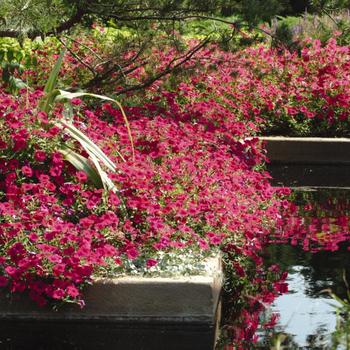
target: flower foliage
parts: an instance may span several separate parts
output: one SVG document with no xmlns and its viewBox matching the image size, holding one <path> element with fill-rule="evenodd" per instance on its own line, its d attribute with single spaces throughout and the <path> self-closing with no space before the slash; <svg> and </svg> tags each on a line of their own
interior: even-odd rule
<svg viewBox="0 0 350 350">
<path fill-rule="evenodd" d="M 223 117 L 226 127 L 232 122 L 231 128 L 244 129 L 249 133 L 308 136 L 315 135 L 326 136 L 349 136 L 349 101 L 350 77 L 349 73 L 350 57 L 349 47 L 337 45 L 336 39 L 330 39 L 324 47 L 319 40 L 306 40 L 300 53 L 274 49 L 265 46 L 251 47 L 234 53 L 221 51 L 214 45 L 202 51 L 195 62 L 189 62 L 187 66 L 194 73 L 186 79 L 183 74 L 180 81 L 173 81 L 173 98 L 180 106 L 185 104 L 192 115 L 200 116 L 203 120 L 210 110 L 209 123 L 223 123 Z M 166 62 L 169 56 L 167 52 L 158 53 L 160 57 L 159 62 Z"/>
<path fill-rule="evenodd" d="M 98 276 L 123 273 L 130 264 L 151 270 L 166 253 L 186 252 L 207 255 L 220 249 L 225 253 L 227 269 L 236 283 L 226 286 L 237 305 L 246 304 L 246 310 L 237 319 L 233 332 L 236 338 L 251 342 L 258 324 L 258 316 L 263 305 L 270 303 L 278 293 L 285 291 L 284 274 L 281 281 L 279 270 L 265 271 L 260 253 L 274 225 L 279 219 L 280 195 L 288 194 L 286 190 L 275 189 L 270 186 L 267 173 L 259 171 L 265 159 L 261 146 L 253 136 L 265 128 L 287 128 L 305 133 L 325 127 L 337 133 L 348 131 L 349 48 L 340 47 L 332 40 L 323 49 L 317 41 L 305 47 L 300 55 L 274 51 L 263 47 L 250 48 L 238 53 L 222 52 L 212 45 L 184 65 L 195 75 L 179 74 L 179 78 L 159 80 L 140 94 L 129 95 L 124 105 L 134 142 L 135 156 L 132 151 L 127 128 L 120 110 L 109 103 L 97 104 L 77 99 L 72 101 L 74 125 L 100 147 L 117 166 L 114 172 L 104 169 L 117 188 L 110 194 L 90 183 L 85 173 L 75 169 L 59 151 L 63 146 L 85 157 L 85 152 L 66 130 L 57 128 L 54 122 L 65 117 L 66 109 L 60 105 L 49 115 L 39 111 L 38 102 L 42 95 L 41 83 L 50 69 L 41 69 L 37 78 L 31 70 L 25 72 L 26 81 L 37 84 L 36 90 L 24 90 L 15 98 L 0 88 L 0 285 L 12 292 L 26 292 L 41 305 L 52 299 L 83 304 L 82 287 Z M 83 83 L 85 76 L 82 64 L 69 55 L 64 64 L 62 81 Z M 157 69 L 166 67 L 176 53 L 172 50 L 153 52 Z M 147 72 L 141 67 L 133 69 L 131 79 L 142 81 Z M 39 67 L 47 66 L 52 57 L 37 51 Z M 124 86 L 117 82 L 109 89 L 117 93 Z"/>
<path fill-rule="evenodd" d="M 234 114 L 233 122 L 242 121 L 247 125 L 251 122 L 260 132 L 272 134 L 345 136 L 349 134 L 349 88 L 350 84 L 349 67 L 349 47 L 337 45 L 336 39 L 331 39 L 323 46 L 319 40 L 306 39 L 299 53 L 286 50 L 271 48 L 264 46 L 250 47 L 234 53 L 222 51 L 215 45 L 210 46 L 185 63 L 183 67 L 192 74 L 178 72 L 179 79 L 160 80 L 147 89 L 148 93 L 158 91 L 161 85 L 168 92 L 172 91 L 177 102 L 181 107 L 185 102 L 199 114 L 209 109 L 218 111 L 217 123 L 221 115 L 229 111 Z M 106 51 L 104 34 L 83 38 L 71 44 L 73 51 L 78 53 L 81 61 L 70 55 L 66 57 L 62 72 L 62 80 L 65 85 L 76 86 L 91 78 L 91 73 L 87 67 L 99 66 L 96 55 L 108 61 L 109 57 Z M 178 54 L 175 48 L 163 48 L 148 52 L 152 58 L 145 66 L 143 61 L 135 59 L 134 65 L 126 70 L 132 72 L 126 77 L 120 78 L 118 72 L 110 73 L 116 77 L 114 83 L 107 88 L 110 92 L 117 92 L 125 87 L 125 83 L 132 85 L 148 79 L 153 72 L 161 72 Z M 36 66 L 26 70 L 22 80 L 42 85 L 48 75 L 48 62 L 54 63 L 60 48 L 54 41 L 48 41 L 45 46 L 34 50 Z M 126 56 L 120 58 L 123 62 L 137 53 L 130 51 Z M 196 45 L 196 40 L 188 42 L 189 47 Z"/>
<path fill-rule="evenodd" d="M 117 186 L 117 192 L 108 194 L 89 183 L 86 175 L 72 167 L 57 150 L 64 145 L 84 154 L 79 144 L 70 139 L 68 134 L 54 125 L 54 121 L 62 117 L 63 110 L 59 106 L 51 116 L 37 110 L 38 100 L 42 94 L 40 90 L 30 93 L 26 91 L 17 99 L 1 91 L 0 220 L 2 286 L 7 286 L 11 292 L 29 292 L 30 297 L 43 305 L 48 298 L 82 303 L 80 287 L 91 280 L 94 274 L 102 274 L 109 269 L 121 273 L 125 261 L 141 259 L 149 268 L 157 264 L 156 256 L 158 251 L 205 251 L 229 244 L 239 252 L 260 261 L 257 254 L 277 210 L 272 205 L 274 192 L 266 181 L 266 175 L 256 171 L 251 167 L 256 164 L 252 151 L 259 153 L 255 140 L 242 142 L 239 135 L 227 139 L 215 128 L 209 130 L 204 124 L 193 122 L 186 113 L 174 111 L 175 106 L 166 111 L 150 104 L 142 108 L 130 107 L 128 111 L 136 149 L 136 160 L 132 160 L 130 143 L 121 112 L 106 103 L 94 110 L 79 101 L 73 101 L 77 107 L 73 122 L 102 148 L 117 165 L 117 171 L 108 174 Z M 122 163 L 118 152 L 122 153 L 127 160 Z M 237 270 L 242 269 L 237 261 Z"/>
</svg>

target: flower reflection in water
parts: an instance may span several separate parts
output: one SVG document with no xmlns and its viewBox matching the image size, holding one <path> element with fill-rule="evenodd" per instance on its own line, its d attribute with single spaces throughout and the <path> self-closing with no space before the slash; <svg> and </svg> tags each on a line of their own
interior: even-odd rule
<svg viewBox="0 0 350 350">
<path fill-rule="evenodd" d="M 278 263 L 281 269 L 288 272 L 288 286 L 289 292 L 277 298 L 267 313 L 276 313 L 280 316 L 277 325 L 272 329 L 261 332 L 257 348 L 277 349 L 348 349 L 346 342 L 348 340 L 349 324 L 348 290 L 343 277 L 349 278 L 350 255 L 349 251 L 350 223 L 350 192 L 341 190 L 333 191 L 310 191 L 304 192 L 294 191 L 290 202 L 285 203 L 281 220 L 274 233 L 266 253 L 265 264 L 269 265 Z M 325 292 L 326 288 L 334 293 L 332 298 Z M 340 296 L 337 301 L 335 295 Z"/>
</svg>

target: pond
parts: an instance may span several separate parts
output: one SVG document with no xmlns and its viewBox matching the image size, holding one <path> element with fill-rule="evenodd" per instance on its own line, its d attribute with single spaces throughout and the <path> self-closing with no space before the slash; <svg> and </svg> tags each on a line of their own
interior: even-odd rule
<svg viewBox="0 0 350 350">
<path fill-rule="evenodd" d="M 278 264 L 282 270 L 288 271 L 288 293 L 279 296 L 267 310 L 264 316 L 279 315 L 276 327 L 260 332 L 257 348 L 266 349 L 350 349 L 349 339 L 346 339 L 350 331 L 350 324 L 345 322 L 349 309 L 349 303 L 342 304 L 335 300 L 334 296 L 347 300 L 347 281 L 350 281 L 349 266 L 350 268 L 349 236 L 350 192 L 346 190 L 313 189 L 303 190 L 294 190 L 292 194 L 292 201 L 286 204 L 280 227 L 276 229 L 275 236 L 277 243 L 272 242 L 267 248 L 265 254 L 265 262 L 267 266 Z M 337 310 L 341 310 L 344 314 L 337 315 Z M 338 324 L 342 319 L 344 324 Z M 332 298 L 330 293 L 334 294 Z"/>
</svg>

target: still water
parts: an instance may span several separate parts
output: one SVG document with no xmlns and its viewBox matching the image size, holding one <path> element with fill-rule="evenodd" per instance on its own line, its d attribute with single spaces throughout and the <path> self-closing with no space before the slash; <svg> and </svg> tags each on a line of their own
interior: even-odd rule
<svg viewBox="0 0 350 350">
<path fill-rule="evenodd" d="M 282 295 L 275 300 L 271 307 L 265 312 L 270 315 L 273 313 L 278 315 L 279 319 L 275 327 L 260 333 L 258 347 L 262 349 L 278 349 L 276 344 L 281 343 L 280 349 L 350 349 L 350 344 L 346 344 L 346 335 L 350 333 L 349 322 L 345 321 L 349 314 L 349 306 L 347 281 L 350 281 L 350 262 L 349 241 L 350 191 L 339 190 L 322 190 L 294 191 L 291 202 L 287 204 L 280 228 L 275 231 L 275 238 L 278 243 L 271 243 L 267 249 L 265 259 L 267 266 L 278 264 L 283 271 L 288 271 L 288 293 Z M 330 292 L 347 302 L 343 305 L 330 296 Z M 339 309 L 341 314 L 336 315 Z"/>
</svg>

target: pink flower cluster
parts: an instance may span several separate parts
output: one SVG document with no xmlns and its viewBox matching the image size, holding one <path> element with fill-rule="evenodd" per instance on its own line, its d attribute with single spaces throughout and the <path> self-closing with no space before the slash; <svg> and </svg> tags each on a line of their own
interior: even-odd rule
<svg viewBox="0 0 350 350">
<path fill-rule="evenodd" d="M 337 45 L 336 40 L 332 39 L 324 46 L 317 40 L 306 42 L 300 54 L 268 48 L 264 46 L 252 47 L 234 53 L 221 51 L 216 46 L 211 46 L 201 51 L 196 58 L 185 64 L 195 74 L 181 75 L 177 85 L 170 94 L 168 86 L 164 93 L 168 105 L 181 109 L 187 108 L 187 118 L 198 118 L 210 128 L 214 125 L 224 123 L 228 130 L 239 133 L 245 130 L 248 134 L 259 133 L 298 135 L 348 135 L 350 131 L 349 125 L 350 87 L 350 48 Z M 159 66 L 174 56 L 175 52 L 157 52 Z M 150 90 L 156 92 L 163 91 L 162 82 L 157 82 Z M 139 79 L 143 79 L 144 73 L 140 70 L 135 72 Z"/>
<path fill-rule="evenodd" d="M 48 299 L 82 302 L 81 287 L 92 279 L 93 274 L 110 265 L 118 265 L 125 259 L 135 260 L 140 256 L 148 256 L 147 267 L 153 266 L 158 262 L 153 257 L 157 251 L 180 250 L 189 247 L 206 251 L 212 247 L 229 246 L 237 252 L 237 256 L 246 256 L 261 264 L 258 254 L 278 210 L 274 204 L 274 191 L 267 182 L 267 175 L 254 170 L 253 166 L 257 164 L 260 153 L 255 140 L 241 141 L 240 128 L 232 129 L 231 136 L 227 125 L 209 128 L 206 124 L 196 122 L 174 105 L 165 111 L 150 103 L 142 108 L 131 107 L 127 110 L 136 150 L 136 159 L 132 160 L 130 143 L 120 111 L 106 103 L 93 111 L 81 104 L 75 116 L 75 123 L 117 163 L 117 172 L 108 174 L 118 187 L 118 192 L 107 194 L 91 185 L 84 173 L 78 171 L 65 160 L 59 150 L 65 144 L 85 154 L 65 132 L 54 125 L 53 121 L 62 117 L 60 108 L 49 116 L 37 111 L 38 98 L 43 94 L 39 91 L 15 98 L 2 91 L 0 95 L 0 126 L 1 130 L 0 177 L 0 256 L 1 285 L 13 292 L 29 292 L 30 298 L 44 305 Z M 126 163 L 120 160 L 117 150 L 126 157 Z M 240 271 L 245 268 L 236 262 L 236 270 Z"/>
<path fill-rule="evenodd" d="M 0 255 L 1 287 L 7 286 L 11 292 L 20 292 L 29 291 L 30 297 L 41 305 L 46 303 L 47 298 L 62 300 L 82 302 L 81 298 L 80 285 L 90 280 L 95 265 L 104 265 L 106 257 L 116 256 L 116 248 L 107 241 L 102 231 L 108 225 L 107 231 L 113 230 L 118 223 L 118 216 L 107 207 L 100 215 L 97 204 L 102 201 L 102 191 L 86 186 L 84 177 L 64 160 L 62 154 L 57 152 L 65 137 L 56 126 L 50 122 L 44 113 L 37 112 L 36 107 L 41 91 L 26 96 L 27 100 L 15 99 L 2 91 L 0 95 L 0 140 L 1 144 L 0 161 Z"/>
<path fill-rule="evenodd" d="M 220 122 L 222 115 L 234 114 L 231 127 L 240 128 L 267 133 L 298 135 L 348 135 L 350 131 L 349 125 L 350 65 L 349 47 L 337 45 L 336 39 L 330 39 L 326 45 L 322 46 L 320 40 L 306 40 L 300 53 L 274 49 L 264 46 L 250 47 L 234 53 L 222 51 L 216 45 L 211 45 L 199 52 L 183 65 L 184 70 L 188 69 L 192 74 L 180 74 L 176 88 L 169 89 L 170 84 L 166 84 L 165 93 L 176 100 L 179 108 L 184 104 L 191 105 L 191 114 L 195 112 L 204 117 L 211 110 L 209 123 Z M 140 57 L 130 69 L 129 79 L 136 84 L 148 78 L 150 70 L 156 74 L 166 68 L 180 54 L 173 47 L 163 50 L 155 49 L 147 51 L 148 59 Z M 37 66 L 26 71 L 25 79 L 40 86 L 48 76 L 49 70 L 57 58 L 58 48 L 50 43 L 43 49 L 34 51 Z M 87 80 L 91 74 L 88 69 L 72 56 L 67 53 L 62 70 L 62 79 L 66 85 L 76 85 Z M 73 47 L 86 64 L 95 65 L 96 58 L 91 52 L 100 50 L 103 56 L 103 38 L 86 37 L 82 39 L 84 46 L 72 43 Z M 121 80 L 115 77 L 117 82 L 106 87 L 108 91 L 118 91 L 124 87 Z M 159 98 L 159 88 L 164 84 L 164 80 L 156 82 L 147 92 L 155 92 Z M 134 55 L 132 51 L 119 58 L 125 61 Z M 194 40 L 187 43 L 190 48 L 198 42 Z M 112 78 L 117 73 L 111 73 Z"/>
</svg>

